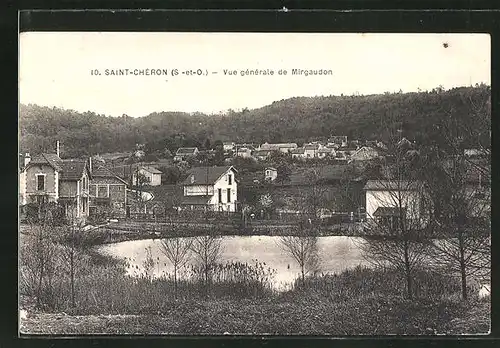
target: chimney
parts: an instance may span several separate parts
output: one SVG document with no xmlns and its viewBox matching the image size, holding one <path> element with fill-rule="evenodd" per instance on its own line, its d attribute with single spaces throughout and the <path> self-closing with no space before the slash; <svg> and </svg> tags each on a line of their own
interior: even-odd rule
<svg viewBox="0 0 500 348">
<path fill-rule="evenodd" d="M 56 153 L 59 158 L 60 156 L 60 144 L 58 140 L 56 143 Z"/>
<path fill-rule="evenodd" d="M 26 167 L 30 161 L 31 159 L 30 154 L 28 153 L 26 153 L 24 157 L 24 167 Z"/>
<path fill-rule="evenodd" d="M 89 159 L 89 171 L 92 176 L 92 156 L 90 156 Z"/>
</svg>

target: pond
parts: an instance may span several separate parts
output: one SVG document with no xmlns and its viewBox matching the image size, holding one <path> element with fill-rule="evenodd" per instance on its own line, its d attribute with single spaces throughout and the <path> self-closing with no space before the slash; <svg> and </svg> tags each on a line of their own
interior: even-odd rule
<svg viewBox="0 0 500 348">
<path fill-rule="evenodd" d="M 276 271 L 273 281 L 275 289 L 283 289 L 289 286 L 300 274 L 300 269 L 296 261 L 281 249 L 279 241 L 280 237 L 272 236 L 231 236 L 222 238 L 223 249 L 221 262 L 241 262 L 253 265 L 257 262 L 262 263 L 265 269 L 273 269 Z M 319 272 L 328 273 L 339 273 L 346 269 L 355 267 L 359 265 L 367 265 L 358 246 L 361 239 L 352 237 L 338 236 L 318 237 L 318 252 L 320 261 Z M 147 249 L 151 249 L 151 255 L 155 261 L 154 275 L 171 274 L 173 267 L 160 249 L 161 240 L 148 240 L 139 240 L 116 243 L 103 246 L 99 249 L 104 253 L 124 259 L 129 263 L 128 270 L 129 275 L 138 275 L 144 272 L 144 263 L 147 257 Z"/>
</svg>

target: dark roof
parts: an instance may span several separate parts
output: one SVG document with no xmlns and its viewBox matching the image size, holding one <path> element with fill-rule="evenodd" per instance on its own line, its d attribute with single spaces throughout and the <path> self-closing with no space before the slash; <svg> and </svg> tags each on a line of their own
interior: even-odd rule
<svg viewBox="0 0 500 348">
<path fill-rule="evenodd" d="M 62 169 L 62 164 L 63 160 L 56 154 L 43 153 L 41 154 L 36 156 L 29 162 L 28 166 L 35 165 L 48 165 L 55 169 L 56 170 L 61 171 Z"/>
<path fill-rule="evenodd" d="M 364 185 L 364 190 L 373 190 L 386 191 L 390 190 L 399 191 L 403 191 L 416 190 L 420 183 L 417 181 L 411 181 L 403 180 L 399 181 L 393 180 L 368 180 L 365 186 Z"/>
<path fill-rule="evenodd" d="M 395 207 L 378 207 L 374 213 L 373 215 L 377 217 L 392 216 L 396 216 L 396 217 L 400 216 L 400 212 L 403 215 L 405 215 L 405 208 Z"/>
<path fill-rule="evenodd" d="M 115 178 L 119 180 L 125 184 L 127 184 L 128 183 L 114 173 L 111 169 L 107 168 L 104 164 L 100 163 L 96 163 L 94 162 L 92 166 L 92 173 L 91 173 L 93 177 L 106 178 Z"/>
<path fill-rule="evenodd" d="M 62 168 L 61 173 L 60 180 L 69 181 L 74 181 L 79 180 L 82 176 L 86 167 L 86 161 L 76 160 L 65 160 L 60 163 Z"/>
<path fill-rule="evenodd" d="M 181 204 L 186 205 L 206 205 L 210 199 L 212 197 L 210 196 L 183 196 L 181 202 Z"/>
<path fill-rule="evenodd" d="M 163 173 L 159 170 L 153 167 L 148 166 L 144 166 L 140 168 L 143 169 L 153 174 L 161 174 Z"/>
<path fill-rule="evenodd" d="M 216 182 L 222 175 L 230 169 L 236 170 L 231 166 L 220 166 L 218 167 L 196 167 L 189 170 L 187 178 L 181 183 L 184 185 L 203 185 L 212 184 Z"/>
<path fill-rule="evenodd" d="M 184 148 L 181 147 L 176 151 L 176 155 L 183 155 L 194 154 L 197 149 L 196 147 L 188 147 Z"/>
</svg>

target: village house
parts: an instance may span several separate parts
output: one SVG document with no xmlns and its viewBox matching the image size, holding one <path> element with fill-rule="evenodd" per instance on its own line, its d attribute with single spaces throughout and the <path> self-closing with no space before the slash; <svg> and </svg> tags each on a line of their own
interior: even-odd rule
<svg viewBox="0 0 500 348">
<path fill-rule="evenodd" d="M 279 151 L 283 153 L 289 153 L 294 149 L 298 147 L 296 143 L 269 143 L 265 142 L 267 143 L 262 144 L 259 149 L 262 150 L 275 151 Z"/>
<path fill-rule="evenodd" d="M 57 154 L 49 153 L 43 153 L 36 156 L 27 163 L 25 170 L 25 203 L 31 203 L 42 204 L 52 202 L 57 202 L 64 206 L 64 210 L 67 217 L 76 221 L 84 221 L 89 214 L 89 183 L 91 176 L 91 161 L 66 159 L 62 160 Z"/>
<path fill-rule="evenodd" d="M 355 161 L 366 161 L 375 159 L 381 157 L 381 153 L 376 149 L 372 147 L 367 146 L 363 146 L 357 150 L 351 155 L 351 159 Z"/>
<path fill-rule="evenodd" d="M 236 150 L 234 154 L 237 157 L 248 158 L 252 157 L 252 150 L 249 148 L 245 147 L 241 147 Z"/>
<path fill-rule="evenodd" d="M 319 150 L 320 149 L 320 145 L 316 143 L 317 144 L 305 144 L 303 148 L 304 148 L 304 155 L 306 159 L 316 158 Z"/>
<path fill-rule="evenodd" d="M 196 157 L 198 155 L 199 151 L 197 147 L 182 147 L 177 150 L 175 155 L 174 157 L 174 161 L 184 161 L 190 158 Z"/>
<path fill-rule="evenodd" d="M 423 183 L 418 181 L 392 180 L 368 180 L 364 187 L 366 216 L 369 221 L 374 221 L 380 224 L 385 224 L 392 227 L 396 226 L 400 223 L 402 217 L 409 222 L 414 222 L 413 226 L 417 226 L 424 227 L 428 220 L 430 212 L 427 205 L 426 193 L 423 187 Z"/>
<path fill-rule="evenodd" d="M 270 150 L 255 150 L 252 154 L 253 157 L 260 161 L 265 161 L 269 159 L 271 155 L 272 151 Z"/>
<path fill-rule="evenodd" d="M 90 196 L 90 205 L 89 214 L 92 215 L 98 211 L 101 208 L 109 209 L 113 216 L 122 217 L 126 215 L 127 199 L 127 182 L 119 177 L 103 164 L 94 162 L 92 170 L 89 190 Z"/>
<path fill-rule="evenodd" d="M 327 145 L 339 147 L 346 147 L 348 144 L 348 140 L 347 136 L 331 136 L 328 140 Z"/>
<path fill-rule="evenodd" d="M 234 149 L 235 145 L 235 143 L 233 142 L 223 142 L 223 150 L 226 151 L 232 151 Z"/>
<path fill-rule="evenodd" d="M 335 149 L 330 147 L 322 147 L 318 150 L 317 154 L 317 158 L 324 159 L 322 158 L 331 157 L 335 157 L 336 153 Z"/>
<path fill-rule="evenodd" d="M 290 152 L 293 159 L 304 159 L 305 157 L 305 152 L 304 148 L 295 148 L 297 149 L 292 149 L 291 152 Z"/>
<path fill-rule="evenodd" d="M 237 179 L 236 181 L 237 170 L 231 166 L 223 167 L 197 167 L 193 168 L 189 171 L 186 179 L 182 182 L 183 190 L 183 196 L 181 200 L 181 205 L 185 208 L 193 210 L 204 210 L 233 212 L 237 211 L 238 198 L 237 194 Z"/>
<path fill-rule="evenodd" d="M 274 181 L 277 177 L 277 173 L 278 175 L 277 169 L 272 167 L 268 167 L 266 168 L 265 169 L 265 175 L 264 177 L 266 181 Z"/>
<path fill-rule="evenodd" d="M 138 186 L 144 184 L 151 186 L 157 186 L 161 185 L 161 178 L 162 172 L 154 167 L 146 166 L 141 166 L 136 169 L 132 176 L 132 181 L 133 185 Z M 138 183 L 138 175 L 143 177 L 145 180 L 145 182 L 141 183 L 139 179 Z"/>
</svg>

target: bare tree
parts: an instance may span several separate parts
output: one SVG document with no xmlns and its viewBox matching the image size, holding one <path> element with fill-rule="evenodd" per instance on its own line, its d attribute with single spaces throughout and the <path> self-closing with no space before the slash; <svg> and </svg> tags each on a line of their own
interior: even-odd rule
<svg viewBox="0 0 500 348">
<path fill-rule="evenodd" d="M 178 291 L 177 276 L 179 268 L 185 266 L 188 261 L 188 257 L 190 253 L 193 243 L 193 238 L 183 238 L 175 237 L 171 238 L 162 239 L 161 242 L 160 249 L 167 258 L 172 264 L 173 268 L 174 282 L 174 295 L 177 300 Z"/>
<path fill-rule="evenodd" d="M 473 139 L 480 138 L 485 129 L 468 127 L 458 118 L 452 115 L 447 119 L 443 120 L 440 124 L 440 138 L 444 140 L 447 153 L 443 155 L 437 151 L 428 155 L 429 159 L 427 181 L 432 188 L 435 205 L 435 230 L 439 239 L 435 244 L 434 263 L 439 266 L 446 267 L 451 273 L 460 275 L 462 296 L 465 301 L 468 297 L 467 288 L 470 280 L 475 279 L 481 282 L 489 278 L 491 260 L 490 255 L 491 232 L 490 215 L 491 190 L 489 185 L 491 168 L 489 155 L 485 153 L 479 161 L 470 158 L 464 153 L 463 138 L 468 137 Z M 481 148 L 488 149 L 490 145 L 482 143 Z M 479 107 L 470 100 L 474 110 Z M 473 136 L 474 129 L 479 133 Z"/>
<path fill-rule="evenodd" d="M 140 209 L 146 211 L 146 202 L 144 194 L 143 194 L 145 186 L 149 184 L 149 180 L 147 176 L 143 174 L 140 170 L 140 169 L 139 165 L 136 169 L 135 174 L 135 181 L 134 183 L 137 188 L 136 194 L 136 198 L 139 203 L 139 205 Z"/>
<path fill-rule="evenodd" d="M 194 237 L 191 246 L 191 250 L 195 257 L 199 266 L 200 266 L 203 273 L 206 298 L 209 296 L 209 292 L 213 267 L 220 261 L 223 250 L 222 240 L 219 236 L 215 234 L 215 226 L 208 235 Z"/>
<path fill-rule="evenodd" d="M 412 299 L 414 290 L 413 275 L 416 270 L 425 266 L 426 256 L 431 243 L 428 230 L 431 220 L 432 205 L 425 182 L 420 179 L 420 173 L 417 169 L 412 158 L 408 156 L 408 148 L 399 141 L 397 135 L 391 141 L 388 155 L 382 167 L 383 179 L 368 181 L 367 186 L 366 209 L 368 222 L 365 241 L 359 244 L 367 261 L 376 266 L 383 267 L 390 266 L 400 271 L 404 277 L 407 297 Z M 397 131 L 391 134 L 402 134 Z"/>
<path fill-rule="evenodd" d="M 70 292 L 71 304 L 74 309 L 76 306 L 76 282 L 78 274 L 83 264 L 83 257 L 82 250 L 84 246 L 82 242 L 82 230 L 83 222 L 78 219 L 74 208 L 70 207 L 67 213 L 68 224 L 62 229 L 61 233 L 58 237 L 61 251 L 60 256 L 62 264 L 69 276 L 70 286 Z"/>
<path fill-rule="evenodd" d="M 279 242 L 279 246 L 282 250 L 296 261 L 300 267 L 302 284 L 305 285 L 305 278 L 308 273 L 318 271 L 319 267 L 318 239 L 313 230 L 304 228 L 302 222 L 292 235 L 284 236 L 280 237 Z"/>
<path fill-rule="evenodd" d="M 21 237 L 20 270 L 20 282 L 24 290 L 33 295 L 36 299 L 37 307 L 41 308 L 44 305 L 53 305 L 53 278 L 57 271 L 57 267 L 56 258 L 58 251 L 55 241 L 57 234 L 57 224 L 54 220 L 58 218 L 54 212 L 59 208 L 46 202 L 39 205 L 36 222 L 31 222 L 30 227 L 27 233 Z"/>
</svg>

